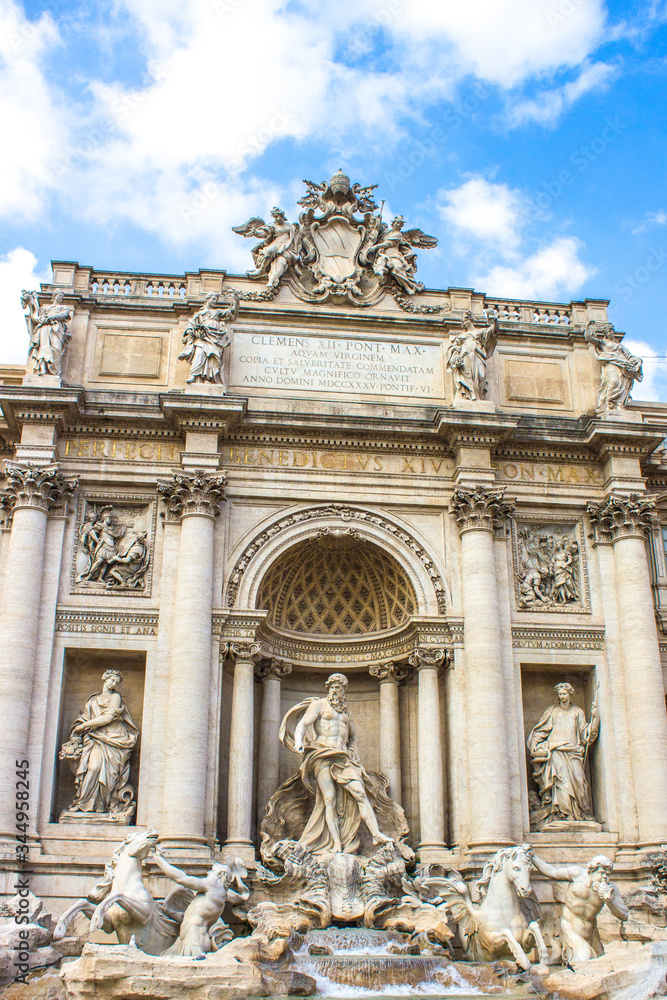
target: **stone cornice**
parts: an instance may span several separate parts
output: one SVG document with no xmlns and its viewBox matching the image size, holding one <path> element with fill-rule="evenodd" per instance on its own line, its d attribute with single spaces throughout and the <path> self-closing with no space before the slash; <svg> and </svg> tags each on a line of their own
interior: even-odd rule
<svg viewBox="0 0 667 1000">
<path fill-rule="evenodd" d="M 634 492 L 627 497 L 610 495 L 600 503 L 588 503 L 587 508 L 596 543 L 613 541 L 628 537 L 644 537 L 651 528 L 657 497 L 648 497 Z"/>
<path fill-rule="evenodd" d="M 514 502 L 504 500 L 505 487 L 495 488 L 478 485 L 472 489 L 468 489 L 460 487 L 455 489 L 450 502 L 450 508 L 454 514 L 458 523 L 460 533 L 470 530 L 478 529 L 496 531 L 502 526 L 506 518 L 514 508 Z"/>
<path fill-rule="evenodd" d="M 214 518 L 220 513 L 220 505 L 225 499 L 224 489 L 226 478 L 223 474 L 208 475 L 204 470 L 197 470 L 191 473 L 174 473 L 172 482 L 157 481 L 157 491 L 166 504 L 168 517 L 182 519 L 187 516 L 196 515 Z"/>
<path fill-rule="evenodd" d="M 70 499 L 78 483 L 77 479 L 65 479 L 58 470 L 56 465 L 46 466 L 37 466 L 30 463 L 17 463 L 5 462 L 6 489 L 0 494 L 0 506 L 11 513 L 25 507 L 41 509 L 47 513 L 65 513 Z"/>
</svg>

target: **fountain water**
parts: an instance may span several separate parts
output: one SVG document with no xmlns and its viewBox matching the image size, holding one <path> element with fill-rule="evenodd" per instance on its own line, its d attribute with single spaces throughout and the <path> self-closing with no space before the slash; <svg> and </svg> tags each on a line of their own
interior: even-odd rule
<svg viewBox="0 0 667 1000">
<path fill-rule="evenodd" d="M 406 936 L 396 931 L 377 930 L 357 927 L 331 927 L 326 929 L 309 931 L 294 958 L 294 968 L 315 978 L 320 996 L 359 996 L 381 995 L 400 996 L 422 994 L 441 997 L 458 997 L 491 995 L 500 993 L 507 999 L 528 996 L 524 991 L 508 993 L 497 985 L 488 984 L 488 990 L 476 985 L 474 973 L 468 979 L 446 956 L 406 954 L 400 950 L 408 948 Z"/>
</svg>

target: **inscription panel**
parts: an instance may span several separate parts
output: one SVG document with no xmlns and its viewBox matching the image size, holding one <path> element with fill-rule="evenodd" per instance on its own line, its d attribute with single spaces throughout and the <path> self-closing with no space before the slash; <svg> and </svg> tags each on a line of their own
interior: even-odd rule
<svg viewBox="0 0 667 1000">
<path fill-rule="evenodd" d="M 305 392 L 322 392 L 400 397 L 444 399 L 444 386 L 441 345 L 427 342 L 370 340 L 348 337 L 329 337 L 310 335 L 283 335 L 235 330 L 231 350 L 230 385 L 244 391 L 254 387 L 298 394 Z"/>
</svg>

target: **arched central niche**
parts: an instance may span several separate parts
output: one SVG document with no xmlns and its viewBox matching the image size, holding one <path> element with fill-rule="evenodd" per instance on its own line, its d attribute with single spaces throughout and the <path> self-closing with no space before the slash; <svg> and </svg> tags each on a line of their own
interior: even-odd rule
<svg viewBox="0 0 667 1000">
<path fill-rule="evenodd" d="M 268 620 L 278 629 L 317 636 L 358 636 L 381 632 L 401 625 L 417 612 L 417 599 L 412 585 L 399 564 L 390 554 L 371 542 L 346 533 L 333 531 L 297 543 L 284 552 L 270 567 L 260 583 L 256 603 L 256 608 L 268 611 Z"/>
</svg>

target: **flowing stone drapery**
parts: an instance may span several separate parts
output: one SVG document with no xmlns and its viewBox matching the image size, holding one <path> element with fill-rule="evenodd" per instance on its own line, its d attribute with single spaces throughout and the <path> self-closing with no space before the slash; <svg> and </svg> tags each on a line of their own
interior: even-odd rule
<svg viewBox="0 0 667 1000">
<path fill-rule="evenodd" d="M 251 837 L 252 816 L 254 692 L 254 664 L 260 653 L 260 645 L 256 643 L 231 643 L 230 650 L 235 659 L 230 740 L 228 788 L 228 826 L 226 848 L 245 860 L 254 860 L 254 850 Z"/>
<path fill-rule="evenodd" d="M 258 799 L 257 806 L 258 828 L 262 821 L 267 803 L 279 784 L 279 768 L 280 748 L 279 733 L 282 716 L 281 709 L 281 680 L 293 670 L 289 661 L 274 659 L 259 664 L 255 672 L 262 683 L 262 701 L 259 740 L 258 763 Z"/>
<path fill-rule="evenodd" d="M 438 673 L 445 656 L 444 649 L 433 649 L 417 648 L 409 658 L 410 665 L 418 669 L 418 778 L 420 825 L 420 858 L 427 859 L 429 850 L 438 852 L 444 848 L 444 795 Z"/>
<path fill-rule="evenodd" d="M 373 665 L 369 669 L 369 673 L 380 682 L 380 744 L 379 748 L 380 772 L 386 776 L 389 781 L 388 795 L 397 803 L 402 804 L 400 727 L 398 686 L 409 674 L 409 668 L 391 662 Z"/>
<path fill-rule="evenodd" d="M 457 488 L 450 504 L 458 522 L 462 551 L 462 585 L 466 670 L 465 681 L 469 739 L 468 748 L 468 776 L 470 811 L 470 845 L 478 849 L 493 848 L 512 842 L 511 807 L 508 736 L 507 732 L 500 619 L 494 550 L 494 532 L 503 522 L 514 506 L 503 499 L 504 489 L 477 485 L 472 489 Z"/>
<path fill-rule="evenodd" d="M 65 509 L 78 480 L 63 479 L 56 466 L 38 467 L 30 464 L 6 463 L 7 486 L 0 498 L 1 506 L 13 516 L 8 548 L 2 606 L 0 610 L 0 643 L 3 664 L 0 670 L 0 698 L 5 724 L 0 729 L 0 758 L 3 763 L 0 769 L 0 837 L 16 837 L 15 761 L 22 761 L 26 755 L 38 631 L 47 519 L 50 513 Z"/>
<path fill-rule="evenodd" d="M 175 473 L 171 482 L 158 482 L 158 491 L 166 502 L 169 515 L 180 519 L 181 526 L 172 628 L 166 738 L 170 745 L 164 763 L 164 795 L 163 836 L 174 846 L 204 845 L 207 761 L 210 702 L 210 693 L 213 688 L 211 673 L 211 633 L 214 523 L 224 497 L 224 474 L 210 475 L 201 470 L 190 473 Z"/>
<path fill-rule="evenodd" d="M 667 723 L 659 646 L 650 576 L 644 537 L 650 528 L 655 500 L 634 493 L 626 497 L 608 496 L 601 504 L 588 504 L 588 511 L 596 538 L 613 544 L 624 679 L 634 787 L 640 840 L 647 846 L 658 845 L 667 840 Z"/>
</svg>

